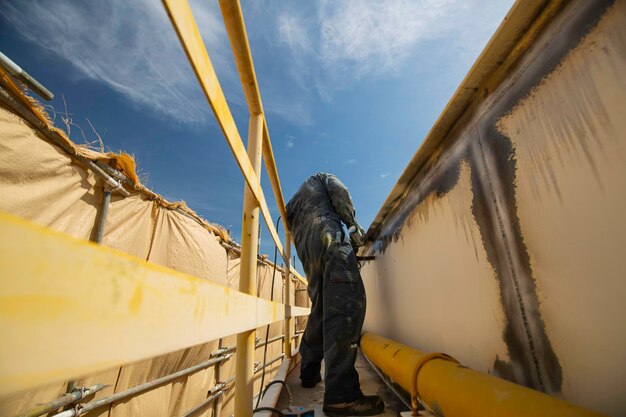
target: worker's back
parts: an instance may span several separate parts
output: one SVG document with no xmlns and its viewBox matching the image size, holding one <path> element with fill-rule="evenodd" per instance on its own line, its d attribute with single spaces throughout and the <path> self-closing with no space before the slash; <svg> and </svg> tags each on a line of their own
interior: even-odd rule
<svg viewBox="0 0 626 417">
<path fill-rule="evenodd" d="M 331 174 L 317 173 L 306 180 L 290 200 L 286 207 L 288 218 L 287 220 L 295 242 L 300 242 L 306 230 L 314 223 L 317 218 L 321 218 L 331 217 L 339 220 L 340 219 L 336 212 L 328 193 L 325 180 Z"/>
</svg>

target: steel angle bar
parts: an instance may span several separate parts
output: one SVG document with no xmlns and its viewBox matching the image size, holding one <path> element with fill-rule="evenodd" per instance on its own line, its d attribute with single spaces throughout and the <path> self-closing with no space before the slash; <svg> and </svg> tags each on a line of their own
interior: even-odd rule
<svg viewBox="0 0 626 417">
<path fill-rule="evenodd" d="M 410 394 L 409 394 L 397 384 L 387 375 L 382 372 L 367 356 L 363 355 L 363 357 L 367 362 L 370 366 L 387 386 L 396 396 L 407 408 L 407 409 L 411 409 L 411 405 Z"/>
</svg>

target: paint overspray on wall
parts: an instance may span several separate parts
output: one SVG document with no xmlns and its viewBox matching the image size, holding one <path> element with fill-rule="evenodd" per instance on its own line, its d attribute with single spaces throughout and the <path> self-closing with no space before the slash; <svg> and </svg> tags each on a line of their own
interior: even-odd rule
<svg viewBox="0 0 626 417">
<path fill-rule="evenodd" d="M 377 255 L 376 261 L 367 265 L 363 271 L 371 307 L 381 302 L 391 306 L 401 291 L 403 280 L 414 292 L 414 304 L 423 303 L 421 296 L 433 293 L 428 287 L 450 285 L 439 272 L 462 253 L 430 253 L 426 256 L 418 255 L 416 247 L 428 251 L 427 245 L 418 243 L 420 234 L 427 235 L 425 223 L 436 222 L 443 203 L 462 207 L 464 197 L 457 191 L 465 172 L 471 172 L 471 214 L 456 212 L 448 221 L 456 225 L 456 234 L 447 239 L 471 241 L 477 263 L 485 253 L 490 268 L 482 268 L 479 276 L 467 276 L 475 283 L 496 278 L 500 306 L 505 316 L 498 331 L 506 346 L 505 354 L 496 349 L 476 350 L 474 346 L 490 338 L 481 329 L 456 349 L 476 364 L 487 363 L 485 356 L 491 355 L 491 364 L 480 369 L 552 394 L 560 392 L 571 401 L 614 414 L 621 409 L 615 389 L 591 394 L 579 388 L 591 382 L 576 379 L 586 377 L 571 350 L 580 340 L 562 341 L 564 332 L 554 326 L 576 318 L 563 316 L 554 300 L 558 295 L 554 282 L 567 286 L 569 277 L 544 276 L 534 270 L 542 256 L 532 244 L 538 236 L 526 236 L 527 230 L 540 234 L 542 214 L 536 205 L 543 203 L 576 212 L 564 184 L 582 177 L 587 178 L 584 187 L 598 190 L 595 206 L 608 205 L 610 191 L 624 186 L 621 181 L 607 179 L 615 177 L 624 178 L 623 142 L 617 132 L 625 132 L 624 122 L 616 116 L 616 109 L 625 109 L 624 71 L 626 67 L 625 2 L 600 1 L 596 2 L 574 1 L 566 5 L 515 65 L 496 89 L 458 125 L 448 133 L 410 183 L 403 185 L 403 195 L 392 203 L 392 208 L 377 229 L 376 240 L 365 253 Z M 412 339 L 417 347 L 435 350 L 446 348 L 447 332 L 458 332 L 459 318 L 451 311 L 448 322 L 434 319 L 430 325 L 421 319 L 411 327 L 397 322 L 388 331 L 405 339 Z M 615 381 L 622 372 L 607 369 L 593 375 Z M 614 219 L 598 218 L 591 220 L 609 224 L 622 217 L 614 213 Z M 367 317 L 366 326 L 381 326 L 381 321 Z M 552 292 L 549 307 L 542 304 L 549 288 Z M 465 309 L 465 305 L 447 305 L 449 309 Z M 565 369 L 555 351 L 567 359 Z M 397 264 L 410 264 L 414 270 L 403 269 Z M 420 256 L 424 263 L 419 265 L 411 259 Z M 621 197 L 610 207 L 621 207 Z M 444 297 L 436 301 L 445 305 L 449 300 Z M 588 242 L 586 250 L 593 251 L 593 245 Z M 478 234 L 471 233 L 474 223 Z"/>
</svg>

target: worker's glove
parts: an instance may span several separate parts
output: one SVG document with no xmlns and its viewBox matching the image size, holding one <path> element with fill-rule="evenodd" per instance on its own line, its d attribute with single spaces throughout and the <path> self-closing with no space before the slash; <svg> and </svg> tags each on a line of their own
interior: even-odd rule
<svg viewBox="0 0 626 417">
<path fill-rule="evenodd" d="M 350 238 L 351 246 L 356 250 L 361 247 L 365 244 L 365 231 L 356 223 L 355 223 L 349 227 L 348 232 Z"/>
</svg>

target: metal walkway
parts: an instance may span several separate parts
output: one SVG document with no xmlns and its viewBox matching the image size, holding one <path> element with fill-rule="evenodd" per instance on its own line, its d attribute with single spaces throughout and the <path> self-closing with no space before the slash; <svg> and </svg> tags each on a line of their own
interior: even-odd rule
<svg viewBox="0 0 626 417">
<path fill-rule="evenodd" d="M 398 416 L 400 411 L 407 411 L 408 409 L 387 386 L 373 369 L 360 352 L 357 357 L 356 368 L 359 374 L 362 391 L 367 395 L 371 395 L 375 394 L 382 397 L 386 406 L 385 412 L 379 416 Z M 293 399 L 291 405 L 314 409 L 316 417 L 325 416 L 322 411 L 323 405 L 323 398 L 325 386 L 323 381 L 314 388 L 310 389 L 302 388 L 300 383 L 299 374 L 299 364 L 288 376 L 286 381 L 291 391 Z M 283 410 L 289 406 L 289 398 L 286 390 L 282 390 L 276 408 Z"/>
</svg>

